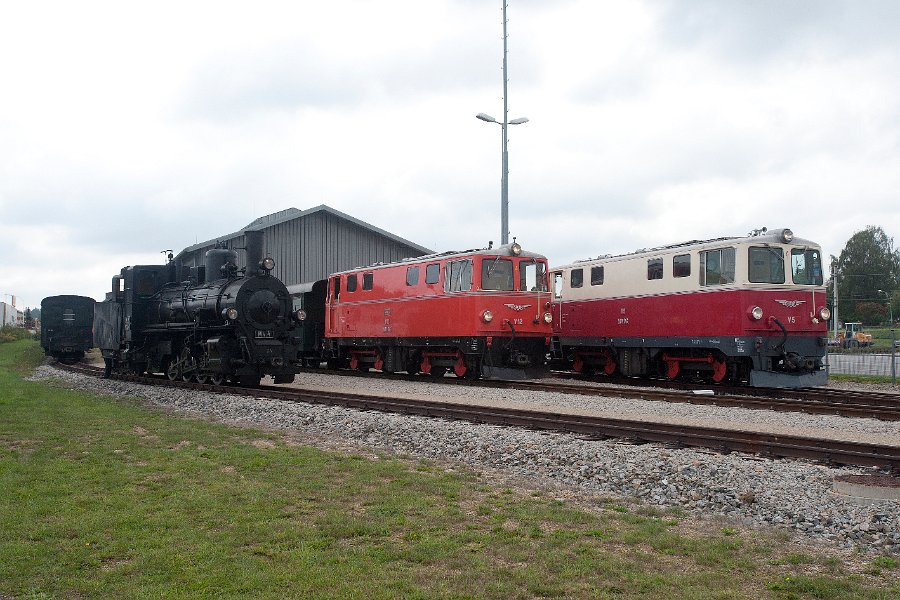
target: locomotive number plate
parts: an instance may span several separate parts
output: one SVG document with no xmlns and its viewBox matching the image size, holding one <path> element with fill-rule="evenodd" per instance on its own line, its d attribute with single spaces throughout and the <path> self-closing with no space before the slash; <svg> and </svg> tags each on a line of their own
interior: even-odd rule
<svg viewBox="0 0 900 600">
<path fill-rule="evenodd" d="M 274 330 L 256 330 L 256 339 L 270 339 L 274 338 Z"/>
</svg>

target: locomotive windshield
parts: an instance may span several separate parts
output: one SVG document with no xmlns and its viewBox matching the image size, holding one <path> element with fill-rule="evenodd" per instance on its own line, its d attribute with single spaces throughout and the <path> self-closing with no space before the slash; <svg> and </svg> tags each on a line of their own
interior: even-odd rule
<svg viewBox="0 0 900 600">
<path fill-rule="evenodd" d="M 794 248 L 791 252 L 791 262 L 793 282 L 799 285 L 823 285 L 823 275 L 821 257 L 820 251 L 816 249 L 800 248 Z"/>
<path fill-rule="evenodd" d="M 766 283 L 781 284 L 785 283 L 785 274 L 784 253 L 782 248 L 776 247 L 761 246 L 763 247 L 750 247 L 748 253 L 748 278 L 751 283 Z"/>
<path fill-rule="evenodd" d="M 545 263 L 529 260 L 522 260 L 519 265 L 520 275 L 519 290 L 524 291 L 548 291 L 546 267 Z"/>
<path fill-rule="evenodd" d="M 508 259 L 502 259 L 498 257 L 490 260 L 484 260 L 482 264 L 482 275 L 481 288 L 485 290 L 492 290 L 513 291 L 513 262 Z"/>
</svg>

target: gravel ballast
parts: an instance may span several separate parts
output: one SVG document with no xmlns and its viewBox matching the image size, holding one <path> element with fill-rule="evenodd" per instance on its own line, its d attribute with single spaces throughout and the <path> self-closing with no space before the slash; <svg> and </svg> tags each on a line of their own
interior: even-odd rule
<svg viewBox="0 0 900 600">
<path fill-rule="evenodd" d="M 143 385 L 74 374 L 45 365 L 35 370 L 34 379 L 56 378 L 68 386 L 113 395 L 139 397 L 150 405 L 231 423 L 265 427 L 403 455 L 457 462 L 477 470 L 485 469 L 574 489 L 579 495 L 625 499 L 657 507 L 679 507 L 700 517 L 723 516 L 747 527 L 774 525 L 817 540 L 828 540 L 841 547 L 900 554 L 900 502 L 892 500 L 866 502 L 831 492 L 834 476 L 871 473 L 863 469 L 833 468 L 801 461 L 775 460 L 740 454 L 726 455 L 690 449 L 673 450 L 654 444 L 633 445 L 614 440 L 585 440 L 570 435 L 306 404 Z M 477 396 L 478 401 L 499 401 L 546 406 L 560 406 L 617 412 L 619 417 L 655 419 L 661 414 L 692 420 L 731 422 L 768 422 L 777 427 L 815 431 L 826 429 L 841 432 L 838 437 L 863 438 L 872 434 L 899 442 L 898 423 L 706 406 L 478 388 L 460 388 L 416 382 L 382 381 L 301 373 L 294 385 L 311 388 L 329 388 L 422 397 Z"/>
</svg>

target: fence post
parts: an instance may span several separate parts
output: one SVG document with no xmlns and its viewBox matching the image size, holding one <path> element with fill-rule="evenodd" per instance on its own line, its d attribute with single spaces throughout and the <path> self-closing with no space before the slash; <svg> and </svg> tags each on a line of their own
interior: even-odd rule
<svg viewBox="0 0 900 600">
<path fill-rule="evenodd" d="M 892 381 L 892 385 L 896 385 L 896 358 L 897 350 L 895 346 L 896 342 L 895 331 L 892 327 L 891 332 L 891 365 Z"/>
</svg>

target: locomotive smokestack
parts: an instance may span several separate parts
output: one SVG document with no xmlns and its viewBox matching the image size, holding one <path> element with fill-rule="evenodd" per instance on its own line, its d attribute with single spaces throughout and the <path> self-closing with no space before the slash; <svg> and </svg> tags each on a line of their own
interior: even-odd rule
<svg viewBox="0 0 900 600">
<path fill-rule="evenodd" d="M 259 264 L 263 257 L 264 230 L 244 230 L 246 253 L 246 263 L 248 275 L 255 273 L 259 270 Z"/>
</svg>

